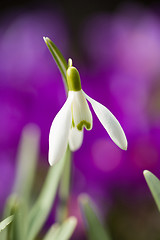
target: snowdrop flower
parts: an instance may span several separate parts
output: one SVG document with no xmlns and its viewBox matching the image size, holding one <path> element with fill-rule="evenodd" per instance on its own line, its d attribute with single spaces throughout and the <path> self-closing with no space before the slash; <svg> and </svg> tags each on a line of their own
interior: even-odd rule
<svg viewBox="0 0 160 240">
<path fill-rule="evenodd" d="M 49 161 L 50 165 L 52 165 L 59 161 L 65 153 L 68 143 L 71 151 L 75 151 L 79 149 L 82 144 L 83 138 L 83 130 L 84 126 L 87 130 L 92 130 L 92 115 L 86 100 L 88 100 L 91 104 L 95 113 L 103 126 L 106 130 L 111 138 L 121 149 L 126 150 L 127 148 L 127 140 L 123 130 L 118 121 L 108 109 L 104 106 L 90 97 L 82 90 L 80 78 L 78 70 L 72 66 L 72 61 L 73 60 L 69 59 L 68 68 L 66 72 L 67 82 L 69 91 L 68 92 L 68 97 L 66 101 L 63 106 L 55 117 L 53 121 L 50 129 L 49 140 Z"/>
</svg>

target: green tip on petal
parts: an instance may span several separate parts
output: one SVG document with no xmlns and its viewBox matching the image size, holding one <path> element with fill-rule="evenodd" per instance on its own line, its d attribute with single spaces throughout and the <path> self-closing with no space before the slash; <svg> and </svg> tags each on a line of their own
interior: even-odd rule
<svg viewBox="0 0 160 240">
<path fill-rule="evenodd" d="M 91 130 L 91 124 L 88 122 L 84 120 L 82 121 L 77 125 L 77 128 L 80 132 L 82 129 L 84 125 L 87 130 Z"/>
<path fill-rule="evenodd" d="M 69 68 L 68 68 L 66 73 L 68 86 L 70 91 L 80 91 L 81 89 L 81 85 L 80 76 L 78 70 L 74 67 L 73 66 L 69 66 Z M 70 58 L 68 64 L 72 64 L 72 60 Z"/>
</svg>

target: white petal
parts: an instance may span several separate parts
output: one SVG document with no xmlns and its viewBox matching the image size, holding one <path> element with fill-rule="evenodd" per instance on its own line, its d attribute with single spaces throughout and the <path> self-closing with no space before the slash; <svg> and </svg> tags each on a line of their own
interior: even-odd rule
<svg viewBox="0 0 160 240">
<path fill-rule="evenodd" d="M 88 104 L 82 91 L 82 90 L 78 91 L 73 92 L 74 96 L 74 99 L 72 105 L 72 115 L 75 126 L 76 127 L 80 130 L 82 130 L 83 126 L 85 126 L 87 130 L 93 129 L 92 128 L 92 115 L 89 108 Z"/>
<path fill-rule="evenodd" d="M 49 161 L 50 165 L 53 165 L 54 164 L 62 158 L 66 150 L 68 142 L 69 131 L 71 127 L 71 114 L 71 105 L 73 98 L 74 97 L 69 95 L 65 103 L 61 109 L 55 117 L 53 121 L 50 129 L 49 140 Z"/>
<path fill-rule="evenodd" d="M 83 92 L 87 99 L 91 104 L 98 118 L 108 133 L 111 138 L 121 149 L 126 150 L 127 150 L 127 140 L 124 132 L 119 122 L 118 121 L 110 111 L 104 106 L 98 102 L 93 99 Z"/>
<path fill-rule="evenodd" d="M 77 128 L 73 127 L 70 129 L 69 136 L 69 146 L 71 151 L 75 151 L 79 149 L 81 147 L 83 140 L 83 130 L 81 131 L 80 132 Z"/>
</svg>

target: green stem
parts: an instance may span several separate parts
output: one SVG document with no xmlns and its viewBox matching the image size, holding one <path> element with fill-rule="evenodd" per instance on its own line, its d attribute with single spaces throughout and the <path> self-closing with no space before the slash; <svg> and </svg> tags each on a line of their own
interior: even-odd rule
<svg viewBox="0 0 160 240">
<path fill-rule="evenodd" d="M 63 169 L 63 173 L 61 179 L 59 190 L 59 204 L 57 212 L 57 221 L 61 223 L 65 220 L 67 219 L 68 215 L 68 202 L 70 190 L 70 185 L 71 167 L 71 160 L 72 160 L 71 156 L 71 152 L 68 145 L 67 152 L 67 157 L 64 168 Z"/>
</svg>

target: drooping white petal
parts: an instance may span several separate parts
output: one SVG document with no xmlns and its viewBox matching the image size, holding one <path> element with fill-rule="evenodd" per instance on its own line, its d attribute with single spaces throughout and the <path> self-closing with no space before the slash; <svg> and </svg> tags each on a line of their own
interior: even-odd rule
<svg viewBox="0 0 160 240">
<path fill-rule="evenodd" d="M 84 125 L 87 130 L 93 129 L 92 128 L 92 115 L 87 102 L 83 93 L 82 90 L 73 92 L 74 94 L 74 99 L 72 103 L 72 115 L 73 121 L 75 125 L 78 129 L 78 130 L 82 130 Z"/>
<path fill-rule="evenodd" d="M 75 151 L 79 149 L 81 147 L 83 140 L 83 131 L 84 130 L 80 131 L 75 127 L 73 127 L 70 129 L 69 136 L 69 146 L 71 151 Z"/>
<path fill-rule="evenodd" d="M 104 106 L 98 102 L 93 99 L 83 92 L 86 98 L 91 104 L 97 116 L 101 123 L 104 127 L 113 141 L 122 149 L 125 150 L 127 150 L 127 140 L 124 132 L 119 122 L 118 121 L 110 111 Z"/>
<path fill-rule="evenodd" d="M 68 142 L 69 133 L 71 126 L 71 114 L 71 104 L 73 99 L 73 95 L 69 95 L 65 103 L 61 109 L 55 117 L 53 121 L 50 129 L 49 138 L 49 153 L 48 158 L 49 156 L 49 161 L 50 165 L 53 165 L 54 164 L 62 158 L 66 150 Z"/>
</svg>

